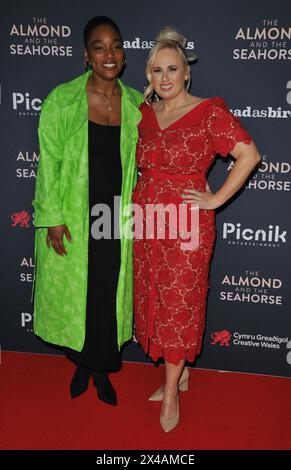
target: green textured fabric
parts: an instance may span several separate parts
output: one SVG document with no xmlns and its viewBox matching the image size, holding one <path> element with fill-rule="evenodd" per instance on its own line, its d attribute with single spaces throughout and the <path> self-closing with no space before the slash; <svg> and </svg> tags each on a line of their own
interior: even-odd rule
<svg viewBox="0 0 291 470">
<path fill-rule="evenodd" d="M 32 295 L 34 294 L 34 332 L 46 341 L 81 351 L 84 343 L 85 333 L 88 262 L 89 215 L 88 134 L 88 107 L 86 86 L 91 70 L 69 82 L 56 87 L 43 102 L 39 126 L 40 157 L 36 181 L 35 196 L 32 203 L 35 210 L 35 271 Z M 137 125 L 141 118 L 141 114 L 138 108 L 142 101 L 142 94 L 119 81 L 122 92 L 121 121 L 121 141 L 122 187 L 120 217 L 120 229 L 129 218 L 122 214 L 122 208 L 131 202 L 132 189 L 136 181 L 135 150 L 138 137 Z M 121 236 L 121 263 L 116 298 L 116 307 L 119 347 L 132 337 L 132 292 L 133 288 L 132 241 Z M 67 224 L 72 236 L 73 243 L 69 243 L 64 236 L 64 244 L 68 254 L 62 257 L 56 254 L 52 247 L 48 248 L 46 244 L 47 227 Z"/>
</svg>

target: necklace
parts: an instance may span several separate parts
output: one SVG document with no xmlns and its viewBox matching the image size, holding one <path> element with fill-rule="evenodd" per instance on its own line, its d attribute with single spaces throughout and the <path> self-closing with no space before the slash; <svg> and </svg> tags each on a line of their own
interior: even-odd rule
<svg viewBox="0 0 291 470">
<path fill-rule="evenodd" d="M 119 87 L 117 84 L 117 86 L 113 92 L 110 97 L 107 96 L 103 93 L 97 90 L 95 90 L 98 94 L 102 96 L 106 101 L 107 109 L 110 112 L 112 112 L 113 108 L 112 109 L 111 101 L 113 96 L 117 96 L 119 93 Z"/>
</svg>

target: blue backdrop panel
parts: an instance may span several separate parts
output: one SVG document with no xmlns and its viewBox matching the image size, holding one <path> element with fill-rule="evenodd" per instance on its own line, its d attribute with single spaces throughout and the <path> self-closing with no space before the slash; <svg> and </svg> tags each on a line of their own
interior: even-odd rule
<svg viewBox="0 0 291 470">
<path fill-rule="evenodd" d="M 192 93 L 201 97 L 221 96 L 253 136 L 263 156 L 262 164 L 256 173 L 233 200 L 217 212 L 217 242 L 212 264 L 206 328 L 203 351 L 196 365 L 202 368 L 290 376 L 291 364 L 290 271 L 290 119 L 291 115 L 290 36 L 291 3 L 284 0 L 241 1 L 213 0 L 148 1 L 142 5 L 132 0 L 106 2 L 104 7 L 92 0 L 82 2 L 46 0 L 24 2 L 12 0 L 1 6 L 1 26 L 0 30 L 2 75 L 1 79 L 2 173 L 0 186 L 2 206 L 1 230 L 2 234 L 2 307 L 0 340 L 2 349 L 43 353 L 60 354 L 61 350 L 45 344 L 32 334 L 33 307 L 30 300 L 33 270 L 33 248 L 34 236 L 32 200 L 39 152 L 37 134 L 40 103 L 53 87 L 78 75 L 83 72 L 83 56 L 82 29 L 87 20 L 99 13 L 113 17 L 122 30 L 128 66 L 122 79 L 142 92 L 146 84 L 144 69 L 147 54 L 158 31 L 165 25 L 172 25 L 186 35 L 190 46 L 199 55 L 199 60 L 192 68 Z M 232 160 L 217 160 L 209 175 L 209 182 L 215 191 L 222 183 L 233 165 Z M 141 362 L 148 360 L 133 341 L 123 352 L 124 359 Z"/>
</svg>

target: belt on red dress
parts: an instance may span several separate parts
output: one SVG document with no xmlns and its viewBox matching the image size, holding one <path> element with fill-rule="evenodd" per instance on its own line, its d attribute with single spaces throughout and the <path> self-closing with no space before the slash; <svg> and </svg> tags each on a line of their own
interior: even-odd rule
<svg viewBox="0 0 291 470">
<path fill-rule="evenodd" d="M 143 177 L 147 177 L 155 179 L 183 180 L 192 179 L 204 181 L 206 180 L 206 176 L 203 174 L 181 174 L 183 173 L 176 174 L 161 172 L 157 170 L 147 169 L 144 169 L 140 170 L 142 178 Z"/>
</svg>

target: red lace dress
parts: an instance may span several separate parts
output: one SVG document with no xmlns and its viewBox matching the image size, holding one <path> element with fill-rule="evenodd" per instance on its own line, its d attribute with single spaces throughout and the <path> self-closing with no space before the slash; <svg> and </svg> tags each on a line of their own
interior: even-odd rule
<svg viewBox="0 0 291 470">
<path fill-rule="evenodd" d="M 250 143 L 251 138 L 241 125 L 238 119 L 233 116 L 221 98 L 211 98 L 204 101 L 164 130 L 160 129 L 154 110 L 146 104 L 141 105 L 142 119 L 139 125 L 139 137 L 137 151 L 137 164 L 140 176 L 133 193 L 133 202 L 138 204 L 143 210 L 143 237 L 134 237 L 134 293 L 135 335 L 144 350 L 155 361 L 160 357 L 173 364 L 178 364 L 182 358 L 192 363 L 196 356 L 200 353 L 205 325 L 206 300 L 209 284 L 209 268 L 215 240 L 215 210 L 199 210 L 199 245 L 194 249 L 182 250 L 180 232 L 174 239 L 169 236 L 169 218 L 166 219 L 166 231 L 164 237 L 159 237 L 156 231 L 145 237 L 145 226 L 147 221 L 146 204 L 174 204 L 178 207 L 183 201 L 181 196 L 185 188 L 194 188 L 204 192 L 208 169 L 218 153 L 225 157 L 234 147 L 237 142 Z M 187 219 L 189 223 L 190 205 L 187 205 Z"/>
</svg>

